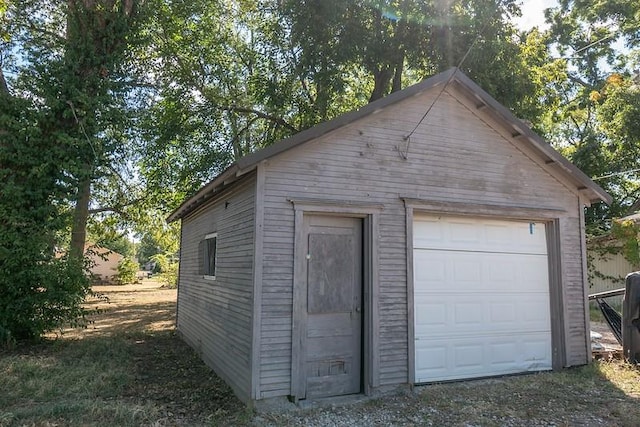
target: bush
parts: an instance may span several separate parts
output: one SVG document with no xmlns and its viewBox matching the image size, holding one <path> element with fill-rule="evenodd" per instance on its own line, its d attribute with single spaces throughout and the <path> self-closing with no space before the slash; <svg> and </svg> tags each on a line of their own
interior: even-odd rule
<svg viewBox="0 0 640 427">
<path fill-rule="evenodd" d="M 2 341 L 6 344 L 12 341 L 35 338 L 46 332 L 70 323 L 74 326 L 83 325 L 85 312 L 82 306 L 84 299 L 90 292 L 90 284 L 81 262 L 67 257 L 60 258 L 31 255 L 24 251 L 21 257 L 16 256 L 13 261 L 5 261 L 3 273 L 8 275 L 0 278 L 0 288 L 4 291 L 0 292 L 0 326 Z M 27 259 L 34 264 L 27 263 L 20 264 Z"/>
<path fill-rule="evenodd" d="M 123 258 L 120 262 L 117 267 L 117 271 L 116 280 L 119 284 L 126 284 L 135 283 L 137 280 L 137 274 L 139 270 L 139 264 L 131 258 Z"/>
<path fill-rule="evenodd" d="M 157 254 L 153 256 L 152 255 L 151 260 L 155 261 L 156 265 L 160 272 L 156 277 L 169 288 L 173 288 L 177 287 L 178 282 L 178 278 L 179 262 L 175 261 L 172 257 L 165 254 Z"/>
</svg>

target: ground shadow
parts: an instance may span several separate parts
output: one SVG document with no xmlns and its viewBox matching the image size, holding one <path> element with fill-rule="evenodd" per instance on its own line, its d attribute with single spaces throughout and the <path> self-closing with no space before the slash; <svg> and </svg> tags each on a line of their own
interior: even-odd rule
<svg viewBox="0 0 640 427">
<path fill-rule="evenodd" d="M 216 419 L 233 418 L 244 411 L 245 407 L 235 396 L 230 387 L 202 362 L 198 355 L 173 332 L 164 332 L 132 340 L 132 347 L 135 363 L 137 379 L 130 391 L 134 397 L 145 400 L 151 400 L 164 407 L 177 419 L 203 419 L 215 413 Z"/>
</svg>

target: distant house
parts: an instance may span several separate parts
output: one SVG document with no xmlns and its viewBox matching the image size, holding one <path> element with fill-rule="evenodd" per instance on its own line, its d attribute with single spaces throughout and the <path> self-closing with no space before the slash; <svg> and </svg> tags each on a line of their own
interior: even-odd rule
<svg viewBox="0 0 640 427">
<path fill-rule="evenodd" d="M 118 272 L 117 268 L 119 264 L 124 258 L 124 256 L 118 253 L 105 248 L 92 245 L 86 245 L 85 254 L 90 260 L 91 265 L 90 270 L 92 280 L 96 283 L 114 283 Z"/>
<path fill-rule="evenodd" d="M 407 385 L 555 369 L 589 363 L 590 355 L 583 206 L 611 199 L 609 195 L 456 68 L 240 159 L 180 206 L 168 219 L 182 221 L 177 323 L 180 334 L 245 402 L 288 397 L 293 400 L 358 393 L 369 394 Z"/>
</svg>

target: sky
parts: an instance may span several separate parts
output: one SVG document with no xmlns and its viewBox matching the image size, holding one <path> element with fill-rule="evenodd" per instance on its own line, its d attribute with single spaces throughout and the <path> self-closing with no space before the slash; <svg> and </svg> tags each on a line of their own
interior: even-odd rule
<svg viewBox="0 0 640 427">
<path fill-rule="evenodd" d="M 516 20 L 516 25 L 523 30 L 527 30 L 537 26 L 540 28 L 546 28 L 544 21 L 544 10 L 557 5 L 557 0 L 521 0 L 522 17 Z"/>
</svg>

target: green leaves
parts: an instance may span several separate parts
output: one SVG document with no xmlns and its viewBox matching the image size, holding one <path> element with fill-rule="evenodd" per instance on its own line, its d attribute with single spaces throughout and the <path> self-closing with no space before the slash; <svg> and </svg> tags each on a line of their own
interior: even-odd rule
<svg viewBox="0 0 640 427">
<path fill-rule="evenodd" d="M 0 149 L 0 179 L 3 183 L 0 206 L 0 334 L 11 339 L 33 338 L 70 320 L 82 317 L 83 311 L 81 304 L 89 289 L 81 261 L 62 256 L 56 245 L 58 232 L 68 226 L 69 217 L 59 207 L 65 200 L 64 188 L 59 185 L 62 176 L 55 150 L 48 150 L 51 140 L 37 126 L 40 116 L 34 105 L 22 100 L 6 96 L 0 104 L 0 131 L 4 132 Z"/>
<path fill-rule="evenodd" d="M 0 327 L 16 338 L 33 338 L 46 331 L 83 317 L 82 301 L 89 290 L 83 257 L 88 212 L 123 212 L 129 192 L 119 190 L 130 150 L 125 144 L 129 129 L 128 103 L 125 77 L 121 73 L 133 38 L 138 1 L 83 1 L 53 2 L 46 0 L 24 0 L 1 10 L 11 12 L 11 42 L 16 45 L 6 47 L 7 52 L 20 51 L 20 56 L 11 64 L 16 76 L 12 81 L 14 97 L 0 87 L 0 178 L 5 184 L 0 201 L 1 228 L 0 237 L 0 290 Z M 106 201 L 116 202 L 111 206 L 97 205 Z M 69 251 L 69 239 L 75 250 Z M 0 23 L 8 15 L 2 13 Z"/>
<path fill-rule="evenodd" d="M 566 65 L 566 80 L 557 88 L 555 96 L 560 102 L 547 110 L 546 132 L 558 147 L 577 165 L 614 196 L 614 203 L 609 207 L 598 205 L 587 209 L 588 230 L 597 235 L 609 229 L 612 218 L 625 216 L 640 196 L 640 188 L 636 169 L 640 168 L 639 158 L 640 128 L 637 121 L 638 108 L 638 91 L 632 78 L 633 70 L 633 58 L 640 47 L 638 33 L 640 26 L 640 3 L 615 0 L 605 0 L 594 2 L 579 0 L 563 0 L 558 7 L 549 11 L 548 17 L 552 25 L 549 35 L 553 48 L 561 54 Z M 621 45 L 625 45 L 626 49 L 620 50 Z"/>
</svg>

